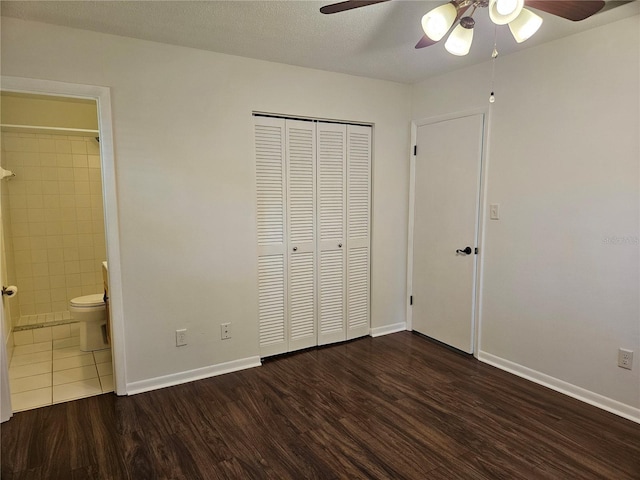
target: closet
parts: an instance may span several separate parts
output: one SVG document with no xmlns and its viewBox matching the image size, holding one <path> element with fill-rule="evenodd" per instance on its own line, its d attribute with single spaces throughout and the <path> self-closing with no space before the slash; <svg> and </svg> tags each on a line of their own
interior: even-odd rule
<svg viewBox="0 0 640 480">
<path fill-rule="evenodd" d="M 371 127 L 367 126 L 256 116 L 254 120 L 255 151 L 256 161 L 259 324 L 260 355 L 263 357 L 364 336 L 369 333 L 371 152 Z"/>
</svg>

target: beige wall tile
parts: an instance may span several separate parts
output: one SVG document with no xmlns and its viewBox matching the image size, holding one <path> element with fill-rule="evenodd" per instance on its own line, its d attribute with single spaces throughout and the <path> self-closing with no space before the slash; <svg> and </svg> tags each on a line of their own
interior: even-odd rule
<svg viewBox="0 0 640 480">
<path fill-rule="evenodd" d="M 57 165 L 57 158 L 55 153 L 40 153 L 39 155 L 40 161 L 40 165 L 44 167 L 56 167 Z"/>
<path fill-rule="evenodd" d="M 52 288 L 51 291 L 51 297 L 52 303 L 57 302 L 64 302 L 67 300 L 66 295 L 66 288 Z"/>
<path fill-rule="evenodd" d="M 72 141 L 70 142 L 71 148 L 71 152 L 74 154 L 85 154 L 85 156 L 87 152 L 86 149 L 86 144 L 87 143 L 82 140 L 78 140 L 80 141 Z"/>
<path fill-rule="evenodd" d="M 39 314 L 44 314 L 48 313 L 52 311 L 52 307 L 51 302 L 47 302 L 47 303 L 36 304 L 36 313 Z"/>
<path fill-rule="evenodd" d="M 31 250 L 44 249 L 48 248 L 47 243 L 47 238 L 44 236 L 40 236 L 36 237 L 30 237 L 29 239 L 30 245 Z"/>
<path fill-rule="evenodd" d="M 71 152 L 71 145 L 69 141 L 67 140 L 56 140 L 56 151 L 57 153 L 61 153 L 70 154 Z"/>
<path fill-rule="evenodd" d="M 16 134 L 2 137 L 3 158 L 19 176 L 18 180 L 8 185 L 8 208 L 11 221 L 7 231 L 11 235 L 7 241 L 12 259 L 12 274 L 21 282 L 20 306 L 16 310 L 16 316 L 67 310 L 69 298 L 95 292 L 96 286 L 102 283 L 95 280 L 100 274 L 100 262 L 104 260 L 104 232 L 99 145 L 93 138 L 32 134 L 22 136 Z"/>
</svg>

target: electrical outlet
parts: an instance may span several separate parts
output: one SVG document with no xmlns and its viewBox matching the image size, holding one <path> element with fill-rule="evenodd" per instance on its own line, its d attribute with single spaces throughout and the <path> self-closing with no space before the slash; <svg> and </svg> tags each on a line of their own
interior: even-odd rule
<svg viewBox="0 0 640 480">
<path fill-rule="evenodd" d="M 176 347 L 184 346 L 187 345 L 187 340 L 186 336 L 187 334 L 187 330 L 185 329 L 178 329 L 180 330 L 176 330 Z"/>
<path fill-rule="evenodd" d="M 223 340 L 232 338 L 231 337 L 231 332 L 230 323 L 224 323 L 220 325 L 221 327 L 221 339 Z"/>
<path fill-rule="evenodd" d="M 618 365 L 619 367 L 631 370 L 633 362 L 633 351 L 621 348 L 620 347 L 618 354 Z"/>
</svg>

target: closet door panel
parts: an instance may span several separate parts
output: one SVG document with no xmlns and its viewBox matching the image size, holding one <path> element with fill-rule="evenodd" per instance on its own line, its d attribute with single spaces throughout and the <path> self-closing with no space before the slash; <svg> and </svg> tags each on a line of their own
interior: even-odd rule
<svg viewBox="0 0 640 480">
<path fill-rule="evenodd" d="M 319 260 L 319 295 L 318 344 L 325 344 L 346 340 L 345 278 L 346 274 L 346 139 L 346 125 L 322 123 L 317 124 L 318 145 L 317 167 L 318 177 L 318 194 Z"/>
<path fill-rule="evenodd" d="M 315 196 L 316 132 L 314 123 L 304 121 L 286 120 L 287 188 L 288 272 L 289 351 L 317 345 L 316 298 L 316 253 Z"/>
<path fill-rule="evenodd" d="M 371 200 L 371 127 L 348 125 L 347 130 L 347 297 L 346 301 L 347 319 L 347 340 L 370 334 L 370 218 Z"/>
<path fill-rule="evenodd" d="M 287 269 L 286 240 L 285 143 L 285 120 L 254 116 L 254 130 L 256 169 L 258 264 L 258 308 L 259 338 L 260 355 L 265 356 L 288 352 L 288 337 L 286 292 L 287 288 L 286 273 Z"/>
<path fill-rule="evenodd" d="M 348 264 L 347 307 L 348 315 L 347 338 L 350 339 L 368 335 L 370 327 L 369 312 L 369 305 L 370 301 L 369 294 L 370 285 L 369 278 L 369 247 L 357 247 L 349 250 L 348 255 Z"/>
<path fill-rule="evenodd" d="M 258 257 L 258 271 L 259 319 L 260 356 L 264 356 L 287 352 L 285 317 L 286 319 L 285 300 L 285 264 L 284 255 L 264 255 Z"/>
<path fill-rule="evenodd" d="M 255 133 L 257 208 L 259 331 L 260 356 L 267 356 L 368 335 L 370 326 L 370 237 L 371 175 L 371 128 L 327 123 L 255 117 Z"/>
<path fill-rule="evenodd" d="M 289 277 L 290 287 L 289 291 L 290 333 L 290 346 L 289 351 L 316 345 L 315 299 L 314 258 L 314 252 L 303 252 L 292 255 L 290 259 Z"/>
</svg>

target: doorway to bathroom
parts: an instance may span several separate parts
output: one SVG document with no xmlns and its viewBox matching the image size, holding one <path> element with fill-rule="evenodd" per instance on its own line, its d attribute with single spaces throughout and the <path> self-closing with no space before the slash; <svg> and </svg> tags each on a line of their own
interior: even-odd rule
<svg viewBox="0 0 640 480">
<path fill-rule="evenodd" d="M 3 277 L 5 284 L 18 285 L 18 294 L 3 300 L 4 324 L 3 335 L 7 348 L 8 375 L 13 412 L 118 390 L 112 354 L 118 335 L 105 328 L 104 335 L 111 334 L 111 345 L 105 342 L 81 349 L 81 327 L 74 306 L 78 299 L 101 297 L 109 283 L 107 258 L 112 259 L 105 228 L 105 212 L 111 210 L 111 224 L 116 209 L 105 208 L 106 192 L 115 190 L 114 185 L 104 185 L 103 163 L 97 99 L 63 95 L 59 96 L 5 88 L 4 78 L 0 101 L 2 112 L 2 172 L 5 177 L 0 184 L 4 243 Z"/>
</svg>

